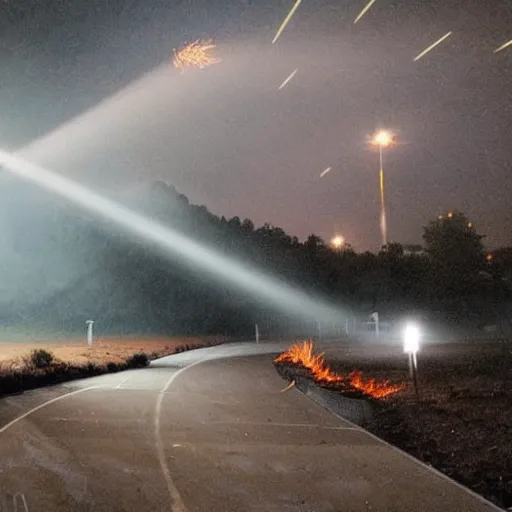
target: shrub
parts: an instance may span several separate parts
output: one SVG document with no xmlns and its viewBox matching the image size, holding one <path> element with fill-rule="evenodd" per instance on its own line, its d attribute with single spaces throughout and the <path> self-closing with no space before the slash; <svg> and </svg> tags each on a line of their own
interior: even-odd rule
<svg viewBox="0 0 512 512">
<path fill-rule="evenodd" d="M 50 367 L 54 361 L 54 355 L 50 352 L 43 349 L 36 349 L 31 352 L 30 357 L 30 362 L 35 368 L 42 369 Z"/>
<path fill-rule="evenodd" d="M 149 359 L 146 353 L 140 352 L 142 353 L 137 353 L 132 356 L 128 358 L 126 362 L 129 368 L 141 368 L 149 365 Z"/>
<path fill-rule="evenodd" d="M 121 370 L 122 368 L 123 370 L 123 366 L 124 365 L 113 362 L 108 362 L 106 366 L 109 373 L 110 372 L 116 372 Z"/>
</svg>

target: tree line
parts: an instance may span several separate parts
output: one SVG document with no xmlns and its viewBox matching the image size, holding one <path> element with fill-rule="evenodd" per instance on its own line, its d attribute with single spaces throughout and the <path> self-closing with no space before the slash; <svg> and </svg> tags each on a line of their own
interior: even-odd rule
<svg viewBox="0 0 512 512">
<path fill-rule="evenodd" d="M 187 198 L 165 183 L 157 182 L 142 193 L 130 198 L 129 204 L 149 217 L 213 249 L 222 255 L 242 261 L 253 269 L 263 271 L 331 304 L 344 303 L 356 315 L 363 317 L 375 311 L 389 318 L 411 312 L 427 312 L 442 321 L 470 327 L 479 327 L 494 323 L 506 324 L 510 315 L 512 267 L 512 247 L 487 253 L 482 236 L 462 212 L 450 212 L 431 221 L 423 230 L 423 247 L 411 247 L 392 242 L 375 254 L 370 252 L 356 253 L 350 246 L 334 247 L 317 236 L 311 234 L 303 243 L 278 227 L 267 224 L 257 228 L 250 219 L 217 217 L 202 206 L 190 204 Z M 142 239 L 137 240 L 96 218 L 77 213 L 73 208 L 59 206 L 45 221 L 43 239 L 50 249 L 43 251 L 40 246 L 22 244 L 18 251 L 43 254 L 42 269 L 63 257 L 77 264 L 72 278 L 25 303 L 13 303 L 3 311 L 3 323 L 43 324 L 54 329 L 74 331 L 92 317 L 104 333 L 193 334 L 248 335 L 256 322 L 269 331 L 276 332 L 301 324 L 301 317 L 292 318 L 248 293 L 217 280 L 187 262 L 162 253 Z"/>
</svg>

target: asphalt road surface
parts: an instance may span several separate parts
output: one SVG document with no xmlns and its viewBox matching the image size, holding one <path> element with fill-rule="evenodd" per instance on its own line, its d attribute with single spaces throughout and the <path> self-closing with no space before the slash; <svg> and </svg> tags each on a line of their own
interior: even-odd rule
<svg viewBox="0 0 512 512">
<path fill-rule="evenodd" d="M 487 511 L 498 510 L 487 502 L 353 425 L 330 414 L 294 389 L 281 394 L 285 384 L 272 368 L 272 354 L 283 350 L 283 344 L 231 344 L 188 352 L 154 361 L 149 368 L 87 379 L 0 400 L 0 512 L 103 511 L 248 512 L 437 511 Z"/>
</svg>

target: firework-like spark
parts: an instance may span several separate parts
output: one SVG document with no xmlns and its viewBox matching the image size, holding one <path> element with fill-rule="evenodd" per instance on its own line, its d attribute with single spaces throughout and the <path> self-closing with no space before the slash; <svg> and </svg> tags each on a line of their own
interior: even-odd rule
<svg viewBox="0 0 512 512">
<path fill-rule="evenodd" d="M 173 63 L 175 67 L 183 72 L 186 67 L 196 67 L 201 69 L 210 65 L 220 62 L 220 59 L 215 58 L 211 55 L 211 51 L 217 46 L 212 44 L 212 40 L 197 40 L 184 46 L 178 51 L 174 53 Z"/>
<path fill-rule="evenodd" d="M 370 0 L 362 10 L 359 14 L 354 21 L 354 25 L 355 24 L 362 18 L 375 2 L 377 0 Z"/>
<path fill-rule="evenodd" d="M 298 70 L 298 68 L 297 68 L 287 77 L 281 85 L 280 84 L 279 90 L 283 89 L 286 85 L 293 77 L 297 72 Z"/>
<path fill-rule="evenodd" d="M 320 175 L 320 178 L 327 174 L 329 172 L 330 172 L 332 168 L 330 167 L 326 168 Z"/>
<path fill-rule="evenodd" d="M 272 42 L 273 45 L 278 39 L 292 17 L 299 6 L 302 0 L 296 0 L 296 2 L 288 14 L 279 28 Z"/>
<path fill-rule="evenodd" d="M 495 51 L 494 49 L 494 53 L 497 53 L 507 48 L 507 47 L 512 46 L 512 40 L 511 40 L 498 47 Z"/>
<path fill-rule="evenodd" d="M 413 59 L 413 61 L 417 61 L 433 49 L 450 36 L 451 36 L 452 32 L 450 31 L 424 50 L 417 56 Z"/>
</svg>

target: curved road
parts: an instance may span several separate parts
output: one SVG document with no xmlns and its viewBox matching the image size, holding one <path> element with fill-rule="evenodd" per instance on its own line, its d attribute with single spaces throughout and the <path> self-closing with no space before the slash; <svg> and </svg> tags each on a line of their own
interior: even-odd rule
<svg viewBox="0 0 512 512">
<path fill-rule="evenodd" d="M 436 511 L 443 510 L 472 512 L 498 510 L 487 502 L 349 423 L 335 417 L 312 402 L 296 390 L 280 393 L 285 385 L 272 367 L 272 354 L 282 350 L 284 345 L 268 344 L 232 344 L 192 351 L 154 361 L 149 368 L 102 376 L 35 391 L 0 400 L 0 512 L 94 511 L 247 512 Z"/>
</svg>

